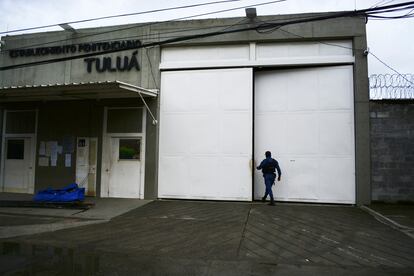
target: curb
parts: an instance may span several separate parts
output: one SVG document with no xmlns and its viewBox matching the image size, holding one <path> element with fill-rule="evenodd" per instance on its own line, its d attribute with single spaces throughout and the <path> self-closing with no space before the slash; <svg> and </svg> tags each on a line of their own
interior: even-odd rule
<svg viewBox="0 0 414 276">
<path fill-rule="evenodd" d="M 395 229 L 405 234 L 413 239 L 414 239 L 414 229 L 400 224 L 390 219 L 378 212 L 366 206 L 360 206 L 360 210 L 361 209 L 370 214 L 380 222 L 390 226 Z"/>
<path fill-rule="evenodd" d="M 108 220 L 89 220 L 91 221 L 66 222 L 59 222 L 48 224 L 38 224 L 26 225 L 10 226 L 6 226 L 0 227 L 0 239 L 14 238 L 22 236 L 38 234 L 49 232 L 55 232 L 55 231 L 67 229 L 84 226 L 95 224 L 104 223 L 108 222 Z"/>
</svg>

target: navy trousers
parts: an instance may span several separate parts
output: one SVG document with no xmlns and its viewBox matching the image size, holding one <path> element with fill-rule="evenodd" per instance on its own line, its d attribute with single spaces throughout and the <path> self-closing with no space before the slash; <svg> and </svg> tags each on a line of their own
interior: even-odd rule
<svg viewBox="0 0 414 276">
<path fill-rule="evenodd" d="M 275 181 L 276 175 L 272 173 L 270 174 L 267 174 L 269 173 L 263 175 L 266 188 L 264 198 L 268 198 L 267 197 L 269 194 L 270 196 L 271 201 L 275 201 L 274 200 L 272 189 L 273 184 Z"/>
</svg>

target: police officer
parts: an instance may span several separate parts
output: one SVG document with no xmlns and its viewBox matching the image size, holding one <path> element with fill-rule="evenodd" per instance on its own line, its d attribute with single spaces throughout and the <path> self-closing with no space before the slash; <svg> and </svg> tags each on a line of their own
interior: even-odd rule
<svg viewBox="0 0 414 276">
<path fill-rule="evenodd" d="M 270 197 L 271 201 L 270 201 L 269 205 L 275 205 L 274 203 L 274 199 L 272 191 L 272 185 L 274 185 L 275 179 L 276 177 L 275 170 L 277 170 L 278 176 L 278 181 L 280 181 L 281 177 L 281 171 L 279 165 L 277 161 L 271 157 L 271 153 L 270 151 L 266 151 L 265 153 L 266 159 L 263 160 L 257 168 L 258 170 L 262 170 L 263 175 L 266 188 L 265 194 L 263 198 L 262 199 L 263 203 L 265 201 L 268 195 L 270 195 Z"/>
</svg>

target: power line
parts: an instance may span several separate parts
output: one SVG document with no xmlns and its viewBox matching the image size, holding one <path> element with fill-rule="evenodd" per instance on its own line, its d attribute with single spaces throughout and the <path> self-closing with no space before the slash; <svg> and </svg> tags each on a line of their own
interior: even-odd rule
<svg viewBox="0 0 414 276">
<path fill-rule="evenodd" d="M 414 17 L 414 12 L 413 14 L 414 8 L 412 9 L 407 13 L 403 15 L 395 16 L 388 16 L 390 17 L 384 16 L 372 15 L 369 17 L 371 17 L 375 19 L 399 19 L 410 18 Z"/>
<path fill-rule="evenodd" d="M 179 37 L 177 36 L 160 36 L 166 34 L 178 33 L 191 32 L 201 30 L 217 29 L 222 27 L 229 28 L 236 26 L 246 25 L 242 22 L 247 20 L 247 18 L 243 18 L 242 20 L 233 24 L 217 25 L 205 27 L 189 28 L 181 28 L 177 30 L 170 31 L 145 34 L 131 36 L 131 35 L 119 37 L 108 39 L 93 40 L 89 40 L 88 43 L 108 42 L 115 41 L 130 39 L 135 38 L 143 38 L 147 37 L 156 36 L 159 38 L 164 38 Z M 48 42 L 44 43 L 41 43 L 13 49 L 7 49 L 0 52 L 0 54 L 5 54 L 12 50 L 22 50 L 33 47 L 51 44 L 53 42 Z M 68 38 L 63 41 L 69 40 Z M 136 27 L 141 27 L 139 26 L 133 26 Z M 120 30 L 115 30 L 118 31 Z"/>
<path fill-rule="evenodd" d="M 400 73 L 395 69 L 393 68 L 383 61 L 373 53 L 369 50 L 368 51 L 369 55 L 370 54 L 380 62 L 388 68 L 395 72 L 399 76 L 404 79 L 408 82 L 412 84 L 414 84 L 411 80 L 407 79 L 406 75 Z M 364 51 L 367 49 L 360 49 L 351 47 L 347 47 L 342 45 L 332 44 L 334 43 L 329 43 L 321 41 L 317 41 L 318 43 L 327 45 L 332 46 L 348 49 L 353 50 L 360 50 Z M 305 38 L 306 37 L 290 32 L 291 31 L 284 30 L 281 28 L 277 28 L 276 30 L 284 32 L 301 38 Z M 410 13 L 412 11 L 411 9 Z"/>
<path fill-rule="evenodd" d="M 53 63 L 82 58 L 85 58 L 93 56 L 107 54 L 122 51 L 141 48 L 156 46 L 189 40 L 208 37 L 213 36 L 251 30 L 255 30 L 259 27 L 255 26 L 254 27 L 240 28 L 240 29 L 221 31 L 193 35 L 181 37 L 169 39 L 162 41 L 158 42 L 154 42 L 140 45 L 140 46 L 132 48 L 126 48 L 110 50 L 91 53 L 86 54 L 47 60 L 32 62 L 28 63 L 11 65 L 7 66 L 0 67 L 0 71 L 14 69 L 24 67 Z M 303 22 L 303 20 L 295 20 L 297 21 L 286 22 L 282 25 L 294 24 L 298 22 L 298 21 Z M 323 19 L 327 19 L 324 16 Z"/>
<path fill-rule="evenodd" d="M 148 53 L 148 49 L 150 48 L 145 48 L 145 51 L 149 65 L 151 74 L 154 84 L 157 89 L 159 89 L 159 87 L 156 80 L 154 75 L 152 63 Z"/>
<path fill-rule="evenodd" d="M 107 42 L 123 40 L 137 38 L 149 38 L 153 36 L 159 38 L 174 38 L 179 37 L 178 35 L 174 36 L 161 36 L 165 34 L 181 33 L 197 31 L 215 29 L 221 28 L 225 28 L 223 31 L 232 27 L 238 26 L 245 25 L 244 21 L 248 20 L 248 18 L 243 18 L 243 19 L 233 24 L 217 25 L 205 27 L 189 28 L 181 28 L 177 30 L 162 32 L 153 33 L 138 35 L 131 36 L 131 35 L 113 38 L 109 39 L 93 40 L 88 41 L 88 43 Z M 25 49 L 30 47 L 48 44 L 47 42 L 43 44 L 39 44 L 28 46 L 23 47 L 15 49 L 10 49 L 0 52 L 0 54 L 4 54 L 11 50 L 16 50 Z M 285 20 L 283 19 L 276 19 L 278 20 L 261 21 L 259 22 L 266 23 L 273 23 Z M 294 19 L 312 18 L 312 16 L 306 15 L 308 16 L 296 17 Z"/>
<path fill-rule="evenodd" d="M 321 15 L 310 18 L 302 19 L 298 19 L 276 23 L 264 23 L 250 27 L 240 28 L 232 30 L 218 31 L 201 34 L 197 34 L 169 39 L 162 41 L 143 44 L 137 47 L 114 49 L 80 55 L 39 61 L 27 63 L 6 66 L 0 67 L 0 71 L 18 68 L 51 63 L 64 61 L 112 53 L 122 51 L 134 49 L 158 46 L 189 40 L 221 35 L 253 30 L 259 31 L 277 27 L 279 28 L 288 25 L 325 20 L 341 17 L 356 16 L 367 16 L 367 11 L 375 10 L 375 11 L 389 7 L 391 8 L 400 7 L 409 4 L 413 4 L 414 2 L 407 2 L 409 3 L 398 4 L 385 7 L 355 11 L 350 11 L 331 13 L 327 15 Z"/>
<path fill-rule="evenodd" d="M 392 0 L 388 1 L 386 0 L 382 0 L 378 2 L 370 7 L 371 8 L 378 7 L 380 4 L 385 5 L 393 2 L 396 0 Z"/>
<path fill-rule="evenodd" d="M 245 23 L 241 23 L 247 20 L 247 18 L 243 18 L 243 19 L 233 24 L 218 25 L 205 27 L 201 28 L 181 28 L 178 30 L 164 32 L 156 33 L 145 34 L 141 35 L 131 36 L 115 37 L 117 38 L 88 41 L 88 43 L 104 42 L 108 42 L 128 39 L 148 37 L 149 38 L 152 36 L 157 36 L 158 39 L 163 38 L 174 38 L 181 37 L 177 35 L 175 36 L 161 36 L 159 35 L 176 33 L 191 32 L 199 30 L 203 30 L 216 29 L 224 27 L 223 31 L 232 27 L 237 26 L 245 25 Z M 259 22 L 263 23 L 273 23 L 282 21 L 284 19 L 274 19 L 276 20 L 262 21 Z M 11 50 L 16 50 L 25 49 L 31 46 L 27 46 L 23 48 L 11 49 L 0 52 L 0 54 L 4 54 Z M 299 19 L 312 18 L 313 16 L 306 15 L 308 16 L 295 17 L 295 19 Z M 151 41 L 154 42 L 155 40 Z"/>
<path fill-rule="evenodd" d="M 378 60 L 378 61 L 391 70 L 404 78 L 404 79 L 412 84 L 414 84 L 412 81 L 408 80 L 405 76 L 389 65 L 383 61 L 373 53 L 369 50 L 368 53 Z"/>
<path fill-rule="evenodd" d="M 323 41 L 316 40 L 316 42 L 329 46 L 337 47 L 346 49 L 353 50 L 365 51 L 366 49 L 357 48 L 344 46 L 345 45 L 340 45 Z M 281 28 L 276 29 L 279 31 L 281 31 L 287 33 L 291 35 L 293 35 L 300 38 L 306 38 L 306 37 L 299 35 L 289 31 L 285 30 Z"/>
<path fill-rule="evenodd" d="M 373 53 L 369 50 L 368 51 L 369 55 L 370 54 L 380 62 L 388 68 L 395 72 L 397 75 L 404 79 L 408 82 L 412 84 L 414 84 L 411 80 L 407 79 L 406 75 L 400 73 L 389 65 L 383 61 Z M 321 41 L 317 41 L 318 43 L 327 45 L 332 46 L 348 49 L 353 50 L 357 50 L 364 51 L 368 49 L 360 49 L 351 47 L 347 47 L 342 45 L 332 44 L 334 43 L 329 43 Z M 284 30 L 280 28 L 276 29 L 279 31 L 280 31 L 296 36 L 302 38 L 306 38 L 304 37 L 286 30 Z"/>
<path fill-rule="evenodd" d="M 133 49 L 149 47 L 154 46 L 158 46 L 166 44 L 188 40 L 213 36 L 250 30 L 258 30 L 260 26 L 265 24 L 257 26 L 250 27 L 232 30 L 213 32 L 208 33 L 204 34 L 199 34 L 169 39 L 159 42 L 149 43 L 140 45 L 139 47 L 110 50 L 80 55 L 40 61 L 22 64 L 11 65 L 7 66 L 0 67 L 0 70 L 4 70 L 15 69 L 15 68 L 31 66 L 51 63 L 89 57 L 99 55 L 106 54 Z M 326 19 L 337 17 L 337 15 L 332 15 L 328 16 L 316 17 L 312 19 L 302 19 L 290 21 L 282 23 L 277 24 L 281 26 L 286 25 Z M 268 22 L 266 25 L 271 25 Z"/>
<path fill-rule="evenodd" d="M 176 21 L 189 19 L 202 16 L 220 13 L 253 7 L 267 5 L 286 1 L 288 0 L 273 0 L 275 1 L 265 2 L 239 7 L 221 10 L 210 12 L 177 18 L 166 21 L 145 23 L 140 25 L 136 25 L 118 29 L 106 31 L 101 32 L 77 37 L 58 40 L 41 43 L 29 45 L 21 48 L 17 48 L 17 50 L 47 45 L 55 43 L 81 39 L 84 38 L 96 36 L 116 32 L 123 31 L 135 28 L 140 28 L 144 27 L 157 25 L 161 24 L 165 24 Z M 3 52 L 7 52 L 15 49 L 8 49 Z"/>
<path fill-rule="evenodd" d="M 197 31 L 202 30 L 217 29 L 223 27 L 231 27 L 239 25 L 246 25 L 244 24 L 240 24 L 240 22 L 236 24 L 217 25 L 205 27 L 199 28 L 201 27 L 195 28 L 181 28 L 177 30 L 162 32 L 153 33 L 137 35 L 132 35 L 117 37 L 109 39 L 90 40 L 86 42 L 88 43 L 92 43 L 107 42 L 123 40 L 131 39 L 148 38 L 155 37 L 160 38 L 164 38 L 179 37 L 177 36 L 161 36 L 165 34 L 181 33 Z M 10 51 L 15 50 L 22 50 L 38 46 L 46 45 L 51 44 L 51 42 L 48 42 L 44 43 L 36 44 L 18 48 L 8 49 L 1 51 L 0 54 L 5 54 Z M 244 21 L 245 19 L 241 20 Z"/>
<path fill-rule="evenodd" d="M 227 11 L 241 9 L 250 7 L 257 6 L 265 5 L 274 3 L 286 1 L 287 0 L 280 0 L 278 1 L 274 1 L 256 4 L 240 7 L 230 9 L 222 10 L 201 14 L 194 15 L 183 17 L 161 22 L 155 22 L 143 24 L 138 26 L 136 25 L 124 28 L 96 33 L 94 34 L 90 34 L 73 38 L 58 40 L 42 43 L 30 45 L 23 47 L 17 49 L 23 49 L 51 44 L 59 42 L 63 42 L 73 40 L 105 34 L 120 31 L 126 30 L 138 27 L 142 27 L 155 25 L 168 23 L 170 22 L 202 16 L 217 13 L 225 12 Z M 353 12 L 366 12 L 377 13 L 392 12 L 396 9 L 402 6 L 414 4 L 413 0 L 412 2 L 409 2 L 386 6 L 355 11 Z M 0 52 L 1 55 L 10 50 L 4 50 L 6 51 Z M 368 17 L 372 17 L 372 16 L 364 14 L 364 16 Z M 407 9 L 411 7 L 406 7 L 401 9 Z M 312 18 L 308 16 L 303 18 Z"/>
<path fill-rule="evenodd" d="M 79 20 L 75 21 L 65 22 L 54 24 L 26 28 L 0 32 L 0 34 L 5 34 L 19 32 L 46 28 L 58 26 L 62 24 L 74 24 L 94 21 L 113 18 L 121 17 L 125 17 L 134 15 L 138 15 L 168 11 L 173 10 L 190 8 L 209 5 L 225 3 L 230 2 L 234 2 L 243 1 L 241 0 L 225 0 L 221 1 L 209 2 L 203 3 L 190 5 L 174 7 L 152 10 L 140 12 L 131 13 L 106 16 L 94 18 Z"/>
</svg>

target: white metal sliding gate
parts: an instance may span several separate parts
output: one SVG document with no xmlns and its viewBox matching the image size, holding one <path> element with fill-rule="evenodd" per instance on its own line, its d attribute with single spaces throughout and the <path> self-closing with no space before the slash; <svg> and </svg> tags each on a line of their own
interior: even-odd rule
<svg viewBox="0 0 414 276">
<path fill-rule="evenodd" d="M 238 69 L 200 70 L 162 72 L 161 79 L 162 84 L 160 124 L 158 196 L 164 198 L 212 199 L 217 200 L 251 200 L 252 194 L 251 172 L 250 163 L 252 155 L 252 69 L 248 68 Z"/>
<path fill-rule="evenodd" d="M 256 165 L 263 157 L 266 150 L 271 150 L 279 161 L 283 172 L 282 181 L 274 187 L 277 200 L 292 201 L 355 204 L 355 168 L 353 66 L 340 64 L 353 64 L 352 40 L 323 43 L 316 42 L 278 43 L 248 43 L 237 45 L 219 45 L 167 47 L 163 49 L 160 68 L 164 70 L 179 70 L 161 73 L 161 91 L 158 189 L 160 198 L 177 198 L 235 200 L 250 200 L 254 188 L 254 198 L 259 199 L 263 194 L 264 185 L 261 172 L 255 171 L 253 184 L 251 173 L 253 164 L 249 165 L 253 150 L 252 136 L 254 131 L 254 153 Z M 252 68 L 267 67 L 309 66 L 305 68 L 283 69 L 253 72 Z M 200 70 L 200 68 L 223 68 L 212 70 Z M 252 79 L 256 85 L 253 90 Z M 255 107 L 252 115 L 254 97 Z M 223 69 L 231 67 L 241 69 Z"/>
<path fill-rule="evenodd" d="M 314 68 L 266 71 L 256 72 L 255 79 L 255 155 L 256 162 L 260 162 L 266 150 L 271 150 L 282 167 L 282 181 L 277 183 L 273 189 L 277 200 L 334 203 L 355 203 L 355 157 L 354 134 L 354 120 L 352 66 L 337 66 Z M 255 198 L 259 199 L 263 195 L 264 187 L 262 175 L 259 171 L 255 173 Z"/>
</svg>

